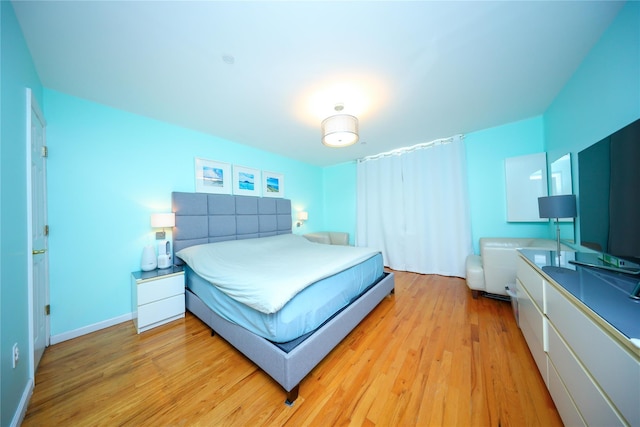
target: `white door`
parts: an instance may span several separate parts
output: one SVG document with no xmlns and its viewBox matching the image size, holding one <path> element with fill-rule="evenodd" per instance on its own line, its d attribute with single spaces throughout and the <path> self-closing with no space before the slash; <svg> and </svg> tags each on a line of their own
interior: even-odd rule
<svg viewBox="0 0 640 427">
<path fill-rule="evenodd" d="M 30 90 L 27 92 L 27 142 L 28 146 L 27 153 L 29 168 L 27 172 L 28 176 L 27 194 L 28 213 L 31 217 L 30 236 L 32 257 L 31 278 L 29 285 L 29 291 L 31 304 L 31 326 L 33 349 L 33 358 L 30 365 L 32 375 L 35 376 L 35 371 L 44 352 L 45 347 L 49 345 L 49 317 L 48 313 L 49 295 L 48 242 L 47 207 L 46 172 L 46 123 L 37 103 Z"/>
</svg>

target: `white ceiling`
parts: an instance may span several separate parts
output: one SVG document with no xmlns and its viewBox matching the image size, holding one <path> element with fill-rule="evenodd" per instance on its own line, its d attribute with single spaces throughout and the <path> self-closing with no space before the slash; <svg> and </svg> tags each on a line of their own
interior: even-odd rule
<svg viewBox="0 0 640 427">
<path fill-rule="evenodd" d="M 28 1 L 12 1 L 42 84 L 51 89 L 272 152 L 315 165 L 326 166 L 401 147 L 483 129 L 542 114 L 562 88 L 624 4 L 616 1 L 561 1 L 379 2 L 163 1 Z M 342 102 L 360 121 L 360 144 L 340 149 L 324 147 L 320 141 L 320 121 L 333 113 L 334 104 Z M 233 65 L 222 60 L 225 54 L 234 57 Z"/>
</svg>

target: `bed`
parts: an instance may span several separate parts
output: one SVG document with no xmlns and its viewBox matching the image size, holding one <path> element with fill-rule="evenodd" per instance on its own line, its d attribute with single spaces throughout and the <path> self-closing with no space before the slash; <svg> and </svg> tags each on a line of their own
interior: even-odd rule
<svg viewBox="0 0 640 427">
<path fill-rule="evenodd" d="M 265 318 L 244 324 L 242 319 L 232 317 L 237 307 L 225 310 L 223 306 L 231 299 L 225 292 L 212 291 L 214 296 L 205 294 L 202 290 L 214 288 L 189 265 L 185 266 L 187 280 L 186 299 L 187 309 L 252 361 L 282 386 L 286 393 L 285 403 L 292 405 L 299 393 L 300 382 L 318 363 L 388 295 L 394 292 L 394 274 L 382 270 L 379 254 L 365 259 L 350 267 L 330 275 L 299 292 L 293 291 L 292 301 L 300 297 L 304 301 L 315 301 L 319 295 L 339 285 L 354 288 L 346 305 L 333 307 L 331 313 L 315 317 L 311 327 L 297 325 L 263 330 L 254 326 L 271 320 Z M 194 248 L 226 248 L 220 252 L 246 242 L 233 242 L 239 240 L 264 244 L 296 242 L 304 237 L 292 235 L 291 201 L 286 199 L 199 193 L 173 192 L 172 207 L 177 219 L 173 234 L 175 255 L 179 253 L 191 262 L 195 262 L 187 256 Z M 289 301 L 282 307 L 280 301 L 273 301 L 273 305 L 243 308 L 243 310 L 263 311 L 257 315 L 279 317 L 290 305 Z M 356 284 L 347 285 L 355 276 L 359 277 Z M 322 286 L 326 287 L 314 295 L 314 289 Z M 183 262 L 181 257 L 174 257 L 176 263 Z M 315 243 L 307 242 L 311 246 L 327 246 Z M 290 278 L 283 275 L 283 283 Z"/>
</svg>

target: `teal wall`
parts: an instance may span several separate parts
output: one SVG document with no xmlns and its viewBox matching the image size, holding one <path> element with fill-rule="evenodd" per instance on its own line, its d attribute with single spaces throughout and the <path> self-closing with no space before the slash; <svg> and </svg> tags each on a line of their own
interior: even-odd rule
<svg viewBox="0 0 640 427">
<path fill-rule="evenodd" d="M 572 153 L 572 178 L 578 204 L 580 203 L 578 183 L 579 172 L 577 162 L 577 153 L 619 129 L 640 118 L 640 2 L 627 2 L 610 27 L 606 30 L 601 38 L 544 114 L 545 144 L 549 162 L 554 161 L 566 153 Z M 576 241 L 579 241 L 579 216 L 576 220 Z"/>
<path fill-rule="evenodd" d="M 544 115 L 546 147 L 549 161 L 557 159 L 567 152 L 576 153 L 632 122 L 640 117 L 640 2 L 627 2 L 611 25 L 605 32 L 597 44 L 589 53 L 571 79 L 563 88 Z"/>
<path fill-rule="evenodd" d="M 50 150 L 48 165 L 50 244 L 51 334 L 54 336 L 131 313 L 130 272 L 139 269 L 141 252 L 144 245 L 155 241 L 154 232 L 149 225 L 151 212 L 171 212 L 171 191 L 195 191 L 194 158 L 199 157 L 284 174 L 286 197 L 291 199 L 294 210 L 307 209 L 310 219 L 304 227 L 322 227 L 323 210 L 322 187 L 323 169 L 207 135 L 111 108 L 50 90 L 45 90 L 44 98 L 48 145 Z M 294 232 L 301 233 L 306 229 L 294 227 Z"/>
<path fill-rule="evenodd" d="M 0 365 L 1 391 L 0 425 L 5 426 L 13 419 L 28 381 L 27 362 L 12 370 L 8 348 L 16 341 L 23 350 L 28 348 L 26 204 L 25 111 L 25 87 L 32 87 L 48 122 L 47 135 L 51 153 L 49 160 L 49 197 L 52 334 L 60 334 L 130 314 L 129 272 L 138 268 L 142 246 L 154 237 L 149 225 L 149 213 L 169 211 L 171 190 L 194 191 L 193 158 L 201 157 L 285 174 L 286 197 L 293 199 L 294 209 L 307 210 L 310 218 L 296 233 L 325 230 L 349 231 L 353 242 L 355 227 L 356 165 L 350 162 L 322 169 L 228 141 L 110 108 L 53 91 L 42 89 L 10 3 L 3 0 L 0 4 L 0 191 Z M 504 158 L 547 150 L 550 162 L 566 152 L 574 153 L 640 117 L 640 3 L 629 1 L 544 115 L 466 135 L 472 226 L 474 246 L 480 236 L 531 236 L 552 237 L 552 229 L 542 224 L 505 222 Z"/>
<path fill-rule="evenodd" d="M 27 251 L 26 180 L 26 89 L 31 87 L 38 102 L 42 106 L 42 88 L 11 5 L 8 1 L 0 1 L 0 181 L 0 372 L 1 384 L 0 425 L 7 426 L 13 420 L 19 403 L 29 385 L 28 352 L 29 346 L 27 276 L 27 263 L 30 256 Z M 22 355 L 16 368 L 12 369 L 11 350 L 14 343 L 18 344 Z"/>
<path fill-rule="evenodd" d="M 507 222 L 505 167 L 505 158 L 544 152 L 543 123 L 541 116 L 477 132 L 466 134 L 465 141 L 467 159 L 468 181 L 472 235 L 474 251 L 478 252 L 479 237 L 548 237 L 549 223 L 538 223 Z"/>
<path fill-rule="evenodd" d="M 323 182 L 324 198 L 324 214 L 325 230 L 313 230 L 316 231 L 340 231 L 349 233 L 350 244 L 355 244 L 356 214 L 356 162 L 348 162 L 324 168 Z"/>
</svg>

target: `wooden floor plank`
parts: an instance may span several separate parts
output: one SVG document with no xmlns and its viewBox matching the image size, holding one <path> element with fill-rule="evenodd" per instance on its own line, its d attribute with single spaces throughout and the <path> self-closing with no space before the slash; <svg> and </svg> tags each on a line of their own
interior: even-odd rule
<svg viewBox="0 0 640 427">
<path fill-rule="evenodd" d="M 562 423 L 514 318 L 509 303 L 485 298 L 473 299 L 463 279 L 396 272 L 396 293 L 388 297 L 302 381 L 299 396 L 292 408 L 284 404 L 285 394 L 278 384 L 218 336 L 212 337 L 206 326 L 188 312 L 185 318 L 137 335 L 131 321 L 50 347 L 45 352 L 36 376 L 36 383 L 23 426 L 51 425 L 98 426 L 127 425 L 217 425 L 338 425 L 383 426 L 393 425 L 558 426 Z"/>
</svg>

